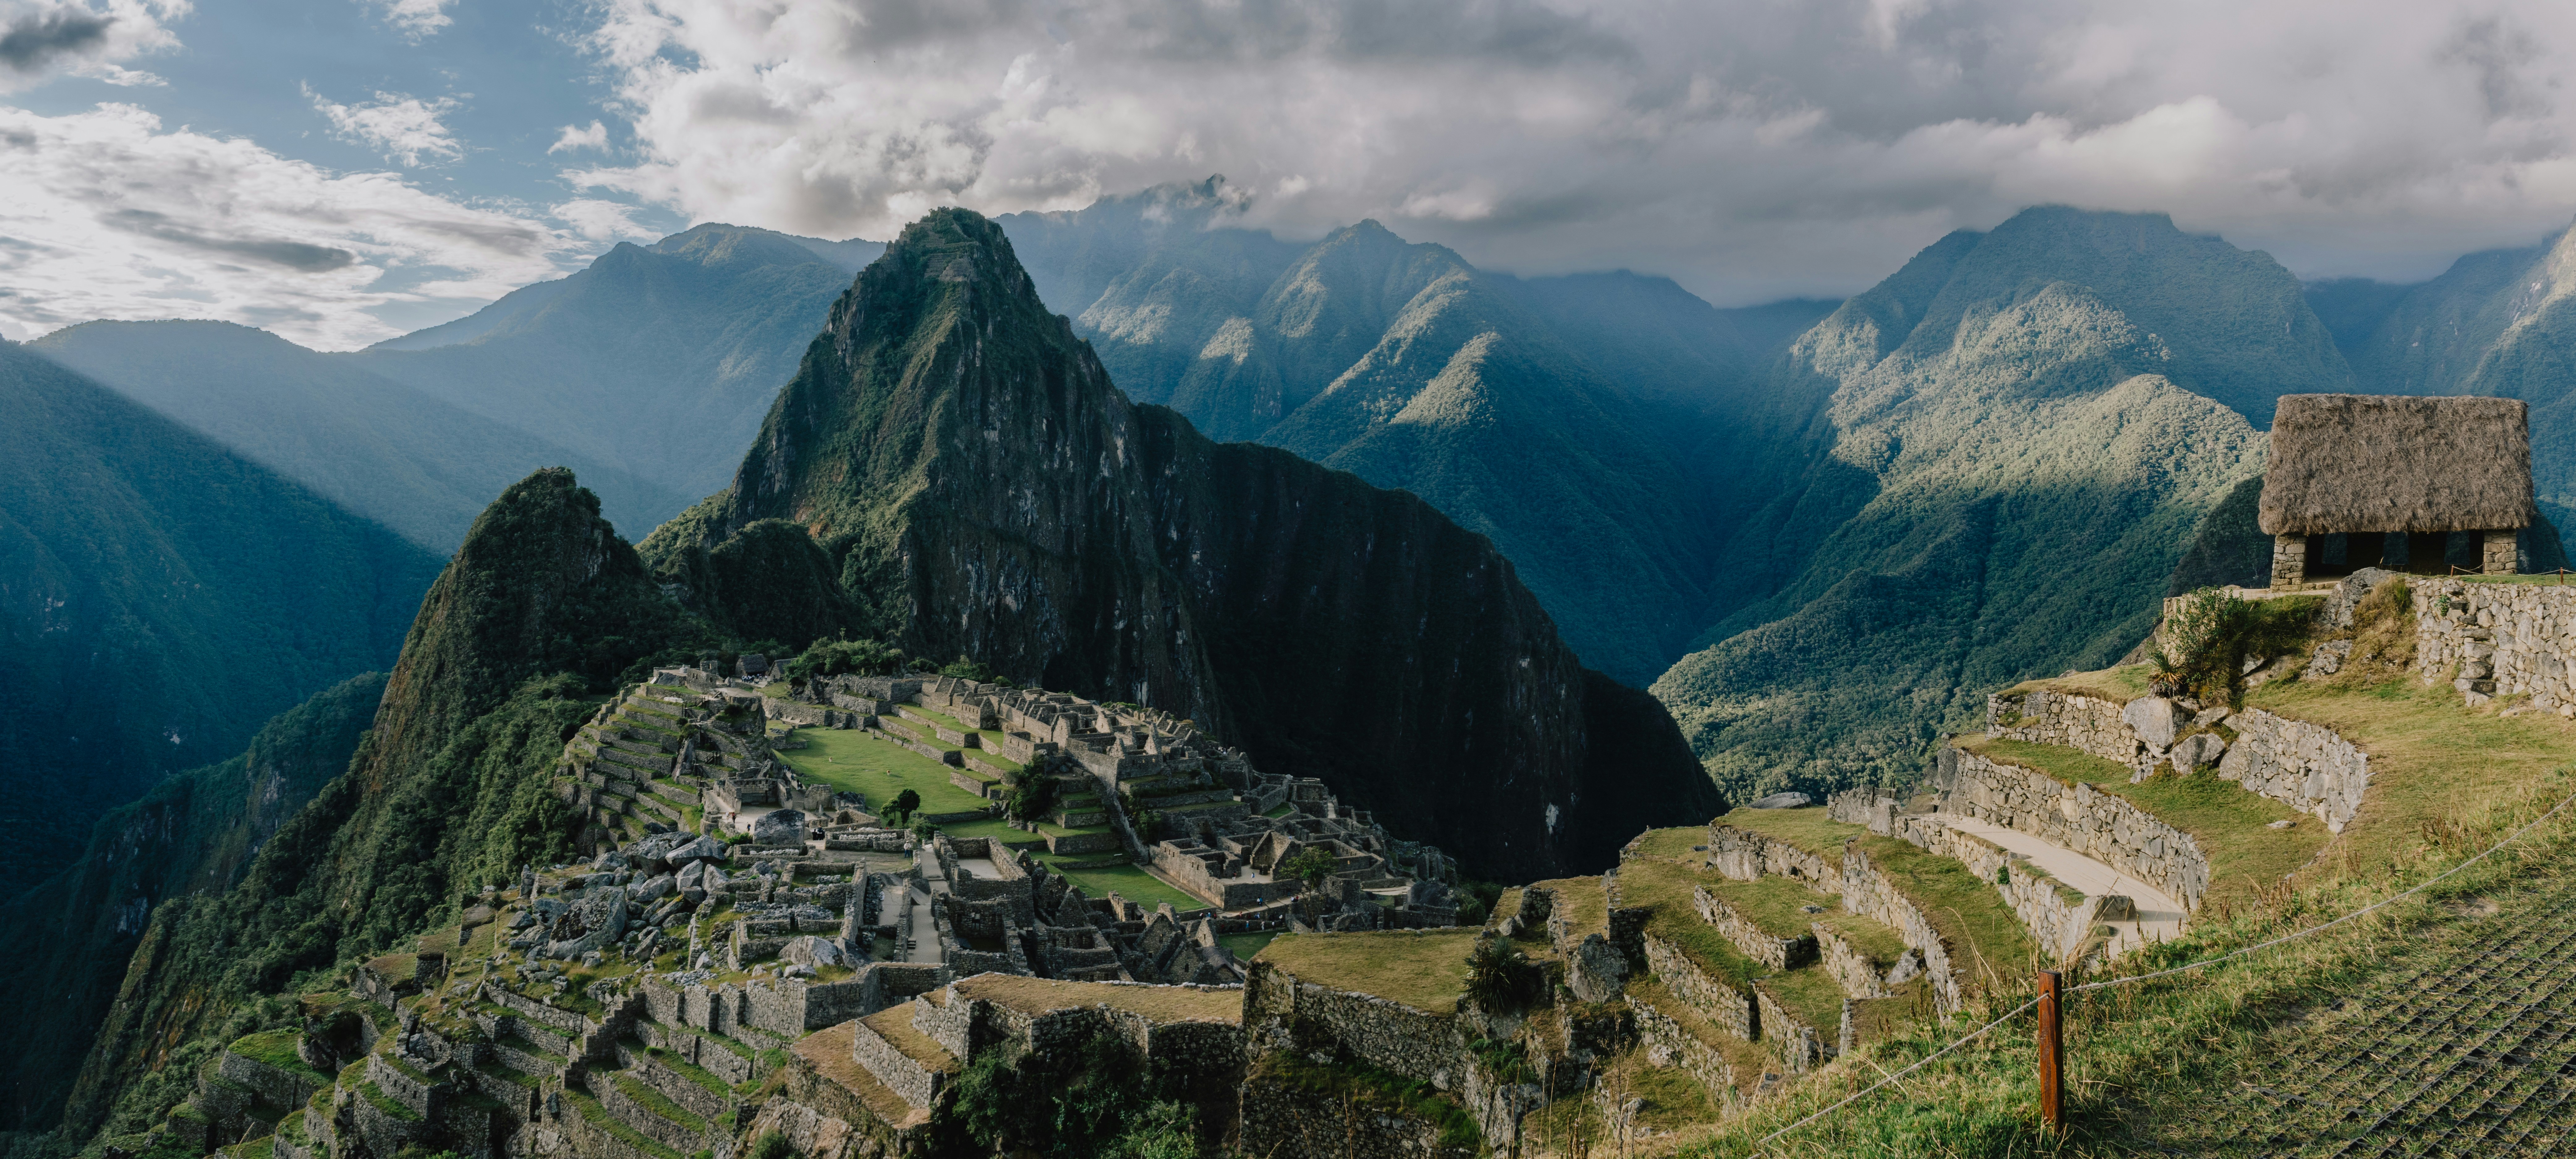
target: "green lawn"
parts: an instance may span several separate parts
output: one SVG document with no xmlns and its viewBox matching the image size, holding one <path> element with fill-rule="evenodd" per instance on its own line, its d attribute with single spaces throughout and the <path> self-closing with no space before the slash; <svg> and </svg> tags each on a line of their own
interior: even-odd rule
<svg viewBox="0 0 2576 1159">
<path fill-rule="evenodd" d="M 1239 960 L 1248 961 L 1280 935 L 1277 931 L 1222 935 L 1218 939 L 1219 943 L 1234 954 Z"/>
<path fill-rule="evenodd" d="M 1293 974 L 1300 981 L 1378 996 L 1434 1014 L 1454 1013 L 1467 976 L 1466 957 L 1481 932 L 1473 929 L 1282 935 L 1264 948 L 1260 957 Z"/>
<path fill-rule="evenodd" d="M 1169 902 L 1177 912 L 1207 908 L 1210 903 L 1191 895 L 1134 865 L 1120 865 L 1104 869 L 1058 870 L 1072 883 L 1094 898 L 1104 897 L 1111 891 L 1150 910 L 1164 902 Z M 1097 859 L 1105 854 L 1089 854 L 1060 860 Z M 1053 864 L 1058 859 L 1040 858 Z"/>
<path fill-rule="evenodd" d="M 957 787 L 948 780 L 949 767 L 887 741 L 853 730 L 805 728 L 797 730 L 807 743 L 806 748 L 778 753 L 803 776 L 838 790 L 862 793 L 872 810 L 880 808 L 908 787 L 920 795 L 925 813 L 962 812 L 984 808 L 984 800 Z"/>
</svg>

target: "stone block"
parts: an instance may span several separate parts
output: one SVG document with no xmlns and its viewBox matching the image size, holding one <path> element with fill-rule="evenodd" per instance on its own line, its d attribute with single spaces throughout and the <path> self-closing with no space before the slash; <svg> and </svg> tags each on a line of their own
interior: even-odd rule
<svg viewBox="0 0 2576 1159">
<path fill-rule="evenodd" d="M 2132 700 L 2122 708 L 2121 719 L 2145 744 L 2156 749 L 2164 749 L 2171 746 L 2185 716 L 2169 698 L 2149 696 Z"/>
</svg>

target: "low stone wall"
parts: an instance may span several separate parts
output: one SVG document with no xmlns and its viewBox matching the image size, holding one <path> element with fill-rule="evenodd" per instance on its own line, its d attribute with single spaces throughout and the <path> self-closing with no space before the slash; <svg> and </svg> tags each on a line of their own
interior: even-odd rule
<svg viewBox="0 0 2576 1159">
<path fill-rule="evenodd" d="M 626 1092 L 611 1075 L 592 1075 L 589 1080 L 592 1091 L 609 1113 L 630 1128 L 660 1144 L 686 1155 L 702 1148 L 706 1142 L 703 1136 L 680 1123 L 665 1117 Z"/>
<path fill-rule="evenodd" d="M 1769 934 L 1721 898 L 1701 887 L 1694 890 L 1693 905 L 1701 917 L 1748 956 L 1775 970 L 1789 970 L 1813 960 L 1817 953 L 1817 945 L 1812 934 L 1789 938 Z"/>
<path fill-rule="evenodd" d="M 1741 881 L 1756 881 L 1767 875 L 1792 877 L 1824 892 L 1833 892 L 1837 874 L 1825 857 L 1752 832 L 1713 822 L 1710 831 L 1707 865 L 1722 876 Z"/>
<path fill-rule="evenodd" d="M 2576 718 L 2576 586 L 2478 583 L 2431 579 L 2415 589 L 2416 672 L 2428 684 L 2448 679 L 2473 702 L 2485 695 L 2527 694 L 2534 708 Z"/>
<path fill-rule="evenodd" d="M 1886 967 L 1869 958 L 1830 927 L 1818 923 L 1812 930 L 1820 953 L 1821 967 L 1841 985 L 1848 996 L 1861 999 L 1884 998 L 1888 993 L 1885 978 Z"/>
<path fill-rule="evenodd" d="M 854 1026 L 854 1058 L 888 1088 L 915 1107 L 928 1108 L 933 1104 L 947 1077 L 945 1073 L 925 1066 L 905 1054 L 861 1020 Z"/>
<path fill-rule="evenodd" d="M 2122 718 L 2123 704 L 2103 699 L 2035 689 L 2017 696 L 1998 693 L 1988 697 L 1987 728 L 1989 734 L 2001 738 L 2073 748 L 2130 767 L 2138 766 L 2150 748 Z"/>
<path fill-rule="evenodd" d="M 1677 1067 L 1692 1075 L 1707 1091 L 1713 1106 L 1726 1107 L 1734 1091 L 1734 1070 L 1719 1051 L 1649 1004 L 1633 1005 L 1641 1043 L 1652 1065 Z"/>
<path fill-rule="evenodd" d="M 2217 764 L 2217 776 L 2240 783 L 2244 788 L 2319 818 L 2331 832 L 2339 833 L 2359 810 L 2369 777 L 2369 755 L 2324 726 L 2286 719 L 2258 709 L 2249 709 L 2229 719 L 2240 735 Z"/>
<path fill-rule="evenodd" d="M 1269 1159 L 1474 1159 L 1480 1149 L 1473 1143 L 1442 1145 L 1439 1123 L 1376 1105 L 1351 1106 L 1345 1096 L 1299 1083 L 1277 1074 L 1256 1072 L 1243 1084 L 1241 1153 Z"/>
<path fill-rule="evenodd" d="M 1965 1005 L 1951 956 L 1951 948 L 1924 914 L 1886 876 L 1871 865 L 1865 852 L 1853 847 L 1845 852 L 1841 882 L 1845 910 L 1894 928 L 1906 944 L 1921 954 L 1934 992 L 1937 1010 L 1945 1015 Z"/>
<path fill-rule="evenodd" d="M 1793 1074 L 1808 1073 L 1821 1066 L 1833 1056 L 1821 1031 L 1795 1016 L 1776 997 L 1763 982 L 1757 981 L 1753 985 L 1765 1042 L 1779 1051 L 1785 1070 Z"/>
<path fill-rule="evenodd" d="M 1837 1040 L 1837 1054 L 1846 1054 L 1865 1044 L 1884 1038 L 1902 1027 L 1915 1011 L 1915 999 L 1900 997 L 1885 997 L 1873 999 L 1847 999 L 1843 1005 Z"/>
<path fill-rule="evenodd" d="M 2093 898 L 2051 878 L 2025 861 L 2010 857 L 2004 849 L 1980 837 L 1956 830 L 1943 830 L 1944 843 L 1933 850 L 1963 862 L 1979 879 L 1995 883 L 2005 902 L 2041 947 L 2061 960 L 2074 952 L 2090 935 L 2103 899 Z"/>
<path fill-rule="evenodd" d="M 2196 910 L 2211 881 L 2208 859 L 2192 837 L 2122 798 L 2081 783 L 2069 786 L 2043 773 L 1953 748 L 1942 748 L 1936 759 L 1935 783 L 1949 791 L 1942 809 L 2031 835 L 2048 843 L 2086 855 L 2178 899 L 2187 910 Z"/>
<path fill-rule="evenodd" d="M 1246 1037 L 1254 1037 L 1255 1023 L 1281 1027 L 1293 1022 L 1320 1032 L 1365 1062 L 1396 1075 L 1448 1088 L 1463 1078 L 1467 1058 L 1465 1034 L 1456 1015 L 1437 1015 L 1371 995 L 1334 990 L 1300 981 L 1271 963 L 1257 959 L 1250 964 L 1243 1006 Z"/>
<path fill-rule="evenodd" d="M 222 1078 L 246 1087 L 271 1106 L 290 1110 L 303 1106 L 325 1083 L 316 1081 L 306 1075 L 261 1062 L 227 1049 L 219 1055 L 216 1073 Z"/>
<path fill-rule="evenodd" d="M 1761 1022 L 1753 996 L 1704 972 L 1679 949 L 1663 939 L 1647 934 L 1642 937 L 1647 964 L 1675 997 L 1691 1006 L 1721 1031 L 1747 1042 L 1759 1040 Z"/>
</svg>

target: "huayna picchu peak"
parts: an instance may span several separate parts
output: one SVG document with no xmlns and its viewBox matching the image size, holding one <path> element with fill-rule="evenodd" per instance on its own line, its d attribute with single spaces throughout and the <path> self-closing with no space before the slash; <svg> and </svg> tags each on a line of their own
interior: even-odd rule
<svg viewBox="0 0 2576 1159">
<path fill-rule="evenodd" d="M 842 631 L 887 637 L 917 656 L 968 655 L 1024 683 L 1160 708 L 1230 739 L 1275 774 L 1318 778 L 1407 837 L 1440 845 L 1480 874 L 1515 866 L 1598 868 L 1640 823 L 1713 811 L 1719 802 L 1660 705 L 1582 666 L 1494 546 L 1415 499 L 1259 445 L 1211 443 L 1173 411 L 1127 400 L 1065 319 L 1046 310 L 999 227 L 966 210 L 941 210 L 907 228 L 842 299 L 763 425 L 732 486 L 655 533 L 640 548 L 666 578 L 735 634 L 794 645 Z M 814 613 L 801 624 L 745 620 L 760 575 L 773 576 L 779 601 Z M 777 519 L 806 530 L 813 545 L 748 546 Z M 846 601 L 816 589 L 821 575 L 837 576 Z"/>
</svg>

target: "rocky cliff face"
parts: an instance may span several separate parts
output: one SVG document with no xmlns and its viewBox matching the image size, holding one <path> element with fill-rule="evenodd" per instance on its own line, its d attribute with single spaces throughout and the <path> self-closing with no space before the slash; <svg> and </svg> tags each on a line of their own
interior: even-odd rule
<svg viewBox="0 0 2576 1159">
<path fill-rule="evenodd" d="M 805 637 L 847 626 L 890 634 L 915 655 L 969 654 L 1013 678 L 1169 709 L 1246 745 L 1264 770 L 1324 777 L 1346 801 L 1380 810 L 1390 830 L 1445 846 L 1482 874 L 1513 877 L 1602 864 L 1639 826 L 1703 820 L 1721 806 L 1667 719 L 1638 693 L 1587 673 L 1493 545 L 1416 499 L 1263 447 L 1211 443 L 1175 412 L 1131 403 L 1062 318 L 1047 312 L 998 227 L 967 211 L 942 211 L 912 226 L 841 300 L 727 490 L 646 542 L 645 554 L 669 568 L 694 546 L 717 556 L 761 519 L 787 519 L 809 531 L 854 601 L 853 623 L 810 622 Z"/>
</svg>

